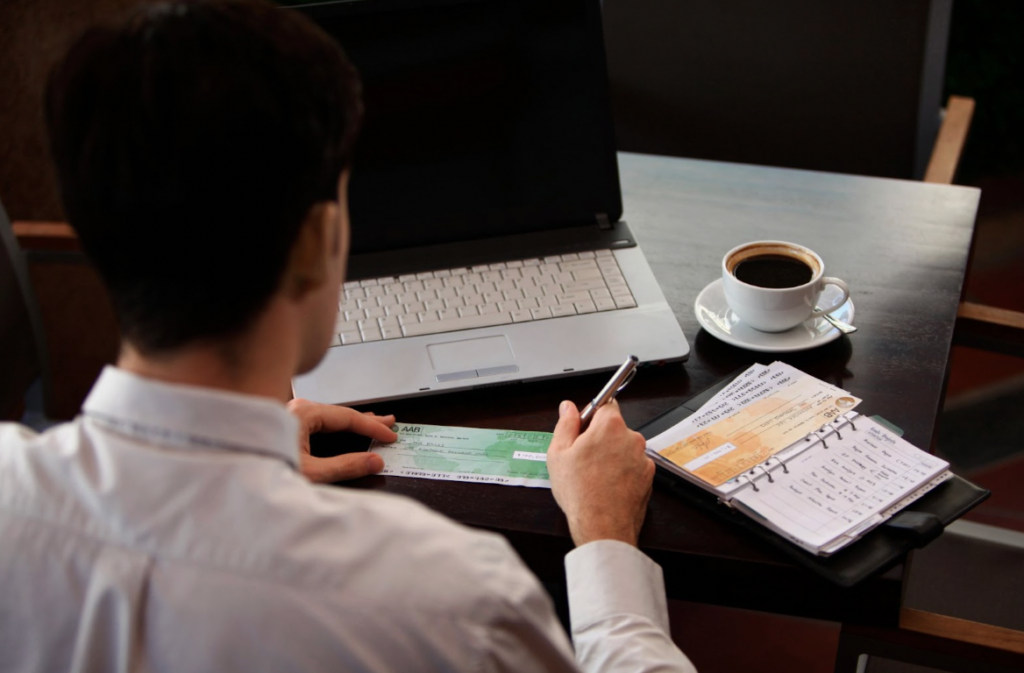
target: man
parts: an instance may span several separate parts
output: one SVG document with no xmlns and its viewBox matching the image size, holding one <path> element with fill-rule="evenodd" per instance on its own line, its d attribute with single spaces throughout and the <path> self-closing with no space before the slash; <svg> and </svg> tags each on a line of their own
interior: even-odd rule
<svg viewBox="0 0 1024 673">
<path fill-rule="evenodd" d="M 104 370 L 76 420 L 39 436 L 17 425 L 0 425 L 0 671 L 251 670 L 454 671 L 693 670 L 669 637 L 661 571 L 635 548 L 654 474 L 639 435 L 626 428 L 615 404 L 602 408 L 582 435 L 577 408 L 564 402 L 548 458 L 554 496 L 565 513 L 577 548 L 566 559 L 575 655 L 543 591 L 502 538 L 466 529 L 406 499 L 309 483 L 361 476 L 382 469 L 381 457 L 368 453 L 318 460 L 308 455 L 309 432 L 347 430 L 391 442 L 393 419 L 303 401 L 283 402 L 291 376 L 314 368 L 329 344 L 350 238 L 346 196 L 351 151 L 361 115 L 358 79 L 338 47 L 301 17 L 261 2 L 219 0 L 148 5 L 120 26 L 93 29 L 80 39 L 50 77 L 46 118 L 66 212 L 113 297 L 124 341 L 117 365 Z"/>
</svg>

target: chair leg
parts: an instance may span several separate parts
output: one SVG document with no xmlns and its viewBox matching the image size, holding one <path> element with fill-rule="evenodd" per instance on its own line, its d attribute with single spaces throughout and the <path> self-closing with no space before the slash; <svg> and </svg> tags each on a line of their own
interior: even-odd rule
<svg viewBox="0 0 1024 673">
<path fill-rule="evenodd" d="M 870 648 L 870 641 L 850 633 L 845 625 L 840 634 L 834 667 L 834 673 L 859 673 L 861 656 L 866 654 Z"/>
</svg>

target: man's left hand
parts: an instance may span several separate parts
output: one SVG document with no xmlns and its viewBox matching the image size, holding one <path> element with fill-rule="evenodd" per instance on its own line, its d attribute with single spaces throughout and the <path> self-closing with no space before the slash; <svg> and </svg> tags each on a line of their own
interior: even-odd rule
<svg viewBox="0 0 1024 673">
<path fill-rule="evenodd" d="M 383 459 L 377 454 L 368 452 L 358 452 L 323 458 L 311 456 L 309 435 L 318 432 L 348 431 L 388 443 L 398 440 L 397 434 L 390 429 L 396 420 L 393 415 L 379 416 L 370 412 L 360 413 L 350 408 L 316 403 L 301 399 L 293 399 L 288 404 L 288 410 L 297 417 L 300 423 L 300 471 L 311 481 L 317 483 L 329 483 L 353 479 L 380 472 L 384 467 Z"/>
</svg>

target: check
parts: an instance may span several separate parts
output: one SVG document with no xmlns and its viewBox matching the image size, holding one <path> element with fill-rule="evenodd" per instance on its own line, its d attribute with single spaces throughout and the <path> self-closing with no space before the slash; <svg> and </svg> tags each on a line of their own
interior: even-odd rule
<svg viewBox="0 0 1024 673">
<path fill-rule="evenodd" d="M 396 423 L 392 428 L 398 435 L 398 440 L 390 444 L 372 442 L 370 449 L 383 457 L 385 467 L 381 474 L 418 478 L 551 488 L 546 463 L 546 452 L 553 434 L 542 432 L 527 432 L 401 423 Z"/>
<path fill-rule="evenodd" d="M 861 400 L 838 388 L 783 363 L 776 362 L 769 366 L 754 365 L 690 417 L 649 441 L 647 446 L 664 458 L 714 487 L 742 484 L 736 478 L 859 404 Z"/>
</svg>

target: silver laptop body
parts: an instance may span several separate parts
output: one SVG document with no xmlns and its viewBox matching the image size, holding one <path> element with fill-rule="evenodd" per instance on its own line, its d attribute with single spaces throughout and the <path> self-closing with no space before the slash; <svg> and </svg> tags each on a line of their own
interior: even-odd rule
<svg viewBox="0 0 1024 673">
<path fill-rule="evenodd" d="M 614 369 L 631 353 L 648 363 L 686 359 L 688 344 L 622 214 L 614 138 L 608 101 L 599 2 L 585 0 L 361 0 L 298 7 L 341 43 L 363 77 L 367 116 L 355 156 L 349 194 L 353 236 L 348 278 L 342 295 L 335 343 L 315 370 L 294 380 L 295 396 L 328 403 L 354 404 Z"/>
</svg>

